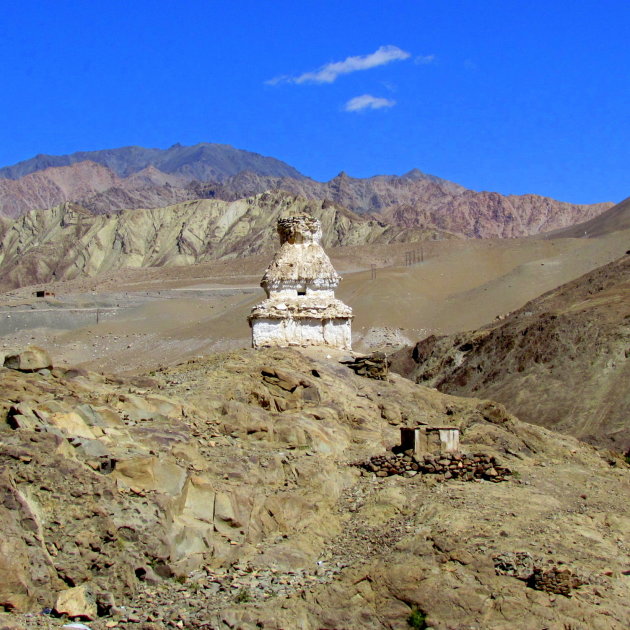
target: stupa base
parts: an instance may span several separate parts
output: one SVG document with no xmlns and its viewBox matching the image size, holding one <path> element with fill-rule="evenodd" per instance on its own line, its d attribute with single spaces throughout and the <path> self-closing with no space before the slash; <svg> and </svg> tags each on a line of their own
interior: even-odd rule
<svg viewBox="0 0 630 630">
<path fill-rule="evenodd" d="M 316 318 L 299 318 L 279 319 L 262 317 L 251 319 L 252 333 L 252 346 L 256 348 L 274 346 L 327 346 L 347 350 L 351 350 L 351 318 L 320 319 Z"/>
</svg>

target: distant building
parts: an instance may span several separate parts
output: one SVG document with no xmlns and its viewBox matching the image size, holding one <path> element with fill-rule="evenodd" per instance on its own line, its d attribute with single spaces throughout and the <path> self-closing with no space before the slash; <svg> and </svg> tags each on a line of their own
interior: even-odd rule
<svg viewBox="0 0 630 630">
<path fill-rule="evenodd" d="M 310 215 L 300 215 L 277 220 L 281 246 L 263 277 L 261 284 L 267 294 L 267 299 L 253 308 L 248 320 L 252 329 L 252 344 L 254 348 L 269 346 L 327 346 L 345 349 L 351 349 L 351 331 L 352 309 L 336 298 L 333 293 L 339 283 L 340 278 L 320 244 L 321 234 L 321 222 Z"/>
<path fill-rule="evenodd" d="M 51 291 L 45 290 L 38 290 L 34 292 L 34 296 L 39 298 L 50 297 L 54 297 L 55 293 Z"/>
</svg>

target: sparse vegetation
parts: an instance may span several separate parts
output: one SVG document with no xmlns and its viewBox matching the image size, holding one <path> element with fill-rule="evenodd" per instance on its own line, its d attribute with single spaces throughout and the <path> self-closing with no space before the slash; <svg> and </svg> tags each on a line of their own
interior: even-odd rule
<svg viewBox="0 0 630 630">
<path fill-rule="evenodd" d="M 245 603 L 251 601 L 251 596 L 249 590 L 245 588 L 241 588 L 235 597 L 235 602 L 238 603 Z"/>
<path fill-rule="evenodd" d="M 413 608 L 411 613 L 407 619 L 409 626 L 415 630 L 425 630 L 427 627 L 426 618 L 426 614 L 418 608 Z"/>
</svg>

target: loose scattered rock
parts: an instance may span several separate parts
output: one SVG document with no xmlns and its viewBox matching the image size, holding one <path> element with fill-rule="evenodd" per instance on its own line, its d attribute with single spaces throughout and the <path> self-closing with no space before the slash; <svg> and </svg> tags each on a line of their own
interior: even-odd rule
<svg viewBox="0 0 630 630">
<path fill-rule="evenodd" d="M 566 596 L 570 596 L 572 590 L 584 584 L 578 577 L 574 575 L 570 569 L 554 567 L 546 571 L 540 568 L 536 568 L 530 577 L 527 582 L 530 587 L 534 589 L 556 594 L 560 594 Z"/>
<path fill-rule="evenodd" d="M 385 354 L 380 352 L 376 352 L 371 355 L 364 357 L 359 357 L 353 360 L 349 360 L 341 361 L 341 363 L 347 366 L 354 371 L 357 375 L 378 380 L 386 380 L 389 372 L 389 367 L 391 363 Z"/>
</svg>

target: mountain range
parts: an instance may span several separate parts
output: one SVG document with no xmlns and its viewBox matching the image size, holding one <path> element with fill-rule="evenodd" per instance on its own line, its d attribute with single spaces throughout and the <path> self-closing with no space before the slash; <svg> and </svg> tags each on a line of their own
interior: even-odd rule
<svg viewBox="0 0 630 630">
<path fill-rule="evenodd" d="M 118 213 L 94 215 L 78 204 L 67 202 L 46 211 L 30 212 L 15 220 L 0 219 L 0 286 L 14 287 L 32 283 L 75 278 L 80 275 L 92 276 L 121 268 L 178 266 L 225 258 L 232 258 L 271 252 L 277 247 L 276 222 L 279 217 L 304 211 L 322 220 L 324 233 L 323 243 L 327 247 L 453 238 L 448 232 L 418 228 L 404 228 L 360 216 L 332 203 L 310 200 L 282 191 L 276 191 L 229 202 L 215 199 L 199 199 L 161 208 L 129 210 Z"/>
<path fill-rule="evenodd" d="M 203 181 L 221 181 L 231 175 L 248 170 L 264 175 L 288 176 L 298 179 L 304 177 L 295 169 L 282 161 L 222 144 L 199 143 L 192 146 L 184 146 L 176 144 L 167 149 L 147 148 L 133 146 L 103 150 L 76 152 L 71 154 L 58 156 L 41 154 L 11 166 L 0 168 L 0 178 L 18 179 L 26 175 L 52 167 L 67 166 L 86 161 L 90 161 L 107 167 L 120 177 L 127 177 L 148 167 L 153 166 L 164 173 L 180 175 L 187 178 Z"/>
<path fill-rule="evenodd" d="M 342 172 L 328 182 L 319 182 L 305 176 L 284 162 L 224 145 L 202 143 L 191 147 L 176 145 L 166 150 L 136 147 L 76 153 L 63 156 L 39 156 L 0 170 L 0 215 L 16 218 L 31 210 L 45 210 L 69 201 L 78 203 L 92 214 L 110 213 L 133 209 L 164 207 L 199 198 L 210 198 L 232 201 L 269 191 L 284 190 L 308 199 L 332 202 L 360 215 L 364 215 L 392 225 L 450 232 L 467 238 L 518 237 L 559 229 L 594 218 L 614 204 L 610 203 L 583 205 L 567 203 L 536 195 L 503 195 L 493 192 L 478 192 L 415 169 L 401 176 L 382 175 L 366 178 L 353 178 Z"/>
</svg>

